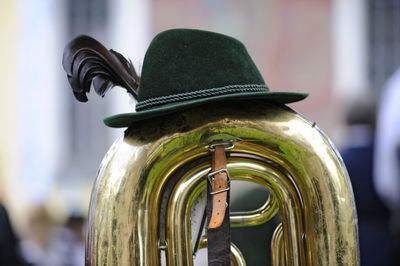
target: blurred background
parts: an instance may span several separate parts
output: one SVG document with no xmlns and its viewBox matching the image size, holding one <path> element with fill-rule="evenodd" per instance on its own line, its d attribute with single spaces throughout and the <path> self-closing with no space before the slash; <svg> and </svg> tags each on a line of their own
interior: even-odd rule
<svg viewBox="0 0 400 266">
<path fill-rule="evenodd" d="M 63 235 L 65 230 L 82 230 L 87 213 L 91 189 L 98 166 L 110 145 L 124 131 L 105 127 L 101 119 L 110 115 L 134 110 L 134 106 L 123 89 L 115 89 L 103 99 L 92 93 L 87 104 L 75 102 L 61 64 L 63 48 L 73 38 L 80 34 L 87 34 L 99 40 L 107 47 L 115 50 L 130 58 L 140 72 L 143 56 L 152 38 L 160 31 L 172 28 L 195 28 L 215 31 L 236 37 L 244 43 L 271 90 L 280 91 L 309 92 L 310 96 L 305 100 L 289 106 L 318 124 L 340 150 L 346 150 L 358 137 L 349 125 L 374 123 L 373 119 L 360 121 L 347 116 L 366 109 L 354 108 L 356 102 L 363 102 L 367 110 L 360 113 L 374 117 L 386 81 L 400 65 L 400 0 L 305 0 L 301 1 L 285 0 L 206 0 L 202 1 L 164 0 L 1 0 L 0 5 L 0 114 L 0 203 L 7 208 L 9 219 L 30 261 L 39 265 L 46 265 L 41 259 L 38 250 L 56 236 Z M 378 217 L 390 217 L 390 210 L 383 210 L 384 214 L 372 211 L 373 215 L 379 213 Z M 375 193 L 370 169 L 369 188 Z M 82 242 L 82 235 L 77 233 L 73 241 Z M 357 201 L 359 186 L 353 183 Z M 83 266 L 83 253 L 77 252 L 77 257 L 81 256 Z M 48 265 L 68 265 L 54 263 Z"/>
</svg>

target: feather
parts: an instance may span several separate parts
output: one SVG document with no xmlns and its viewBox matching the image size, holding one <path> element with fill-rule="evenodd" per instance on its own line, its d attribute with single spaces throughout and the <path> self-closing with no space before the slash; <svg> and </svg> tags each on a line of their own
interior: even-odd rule
<svg viewBox="0 0 400 266">
<path fill-rule="evenodd" d="M 75 97 L 79 101 L 84 102 L 88 101 L 86 93 L 90 92 L 91 83 L 96 93 L 103 97 L 112 87 L 117 86 L 123 87 L 137 100 L 139 83 L 140 79 L 133 66 L 132 62 L 114 50 L 108 50 L 98 41 L 88 36 L 83 35 L 77 37 L 70 42 L 64 49 L 62 65 L 67 74 L 67 76 Z"/>
</svg>

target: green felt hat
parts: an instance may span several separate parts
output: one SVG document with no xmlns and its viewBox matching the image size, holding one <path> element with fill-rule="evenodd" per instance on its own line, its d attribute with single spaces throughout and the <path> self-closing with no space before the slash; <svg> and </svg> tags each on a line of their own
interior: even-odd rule
<svg viewBox="0 0 400 266">
<path fill-rule="evenodd" d="M 146 53 L 143 64 L 136 108 L 136 112 L 120 114 L 105 118 L 105 125 L 112 127 L 126 127 L 135 122 L 168 114 L 203 104 L 213 102 L 250 99 L 275 101 L 281 103 L 289 103 L 301 100 L 308 96 L 304 93 L 278 92 L 270 91 L 243 44 L 239 41 L 231 37 L 213 32 L 189 29 L 174 29 L 159 33 L 152 41 Z"/>
</svg>

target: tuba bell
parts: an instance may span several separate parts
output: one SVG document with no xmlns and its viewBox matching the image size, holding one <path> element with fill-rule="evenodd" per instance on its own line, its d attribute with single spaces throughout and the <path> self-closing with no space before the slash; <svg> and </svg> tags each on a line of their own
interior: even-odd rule
<svg viewBox="0 0 400 266">
<path fill-rule="evenodd" d="M 254 226 L 268 221 L 279 209 L 282 223 L 275 232 L 272 243 L 273 265 L 358 265 L 358 250 L 357 221 L 352 190 L 346 170 L 340 156 L 330 141 L 317 126 L 287 107 L 270 103 L 262 106 L 255 104 L 246 110 L 238 109 L 236 105 L 209 106 L 159 120 L 146 122 L 139 127 L 128 130 L 125 135 L 114 143 L 101 164 L 93 190 L 89 213 L 88 245 L 86 254 L 89 265 L 161 265 L 161 251 L 165 252 L 168 265 L 193 265 L 190 219 L 193 204 L 198 196 L 205 190 L 207 174 L 210 170 L 210 153 L 208 147 L 211 139 L 225 137 L 234 141 L 234 147 L 227 152 L 229 173 L 232 179 L 253 182 L 267 188 L 272 196 L 264 206 L 252 213 L 230 214 L 231 226 Z M 235 252 L 238 265 L 245 265 L 239 251 Z"/>
<path fill-rule="evenodd" d="M 105 120 L 107 125 L 118 127 L 129 126 L 124 135 L 113 144 L 102 161 L 93 187 L 89 210 L 86 250 L 86 265 L 192 265 L 196 252 L 210 244 L 204 230 L 204 219 L 198 219 L 204 212 L 204 196 L 207 192 L 207 178 L 212 168 L 212 152 L 209 147 L 217 142 L 230 144 L 226 154 L 226 166 L 230 179 L 255 183 L 269 190 L 269 199 L 258 209 L 247 212 L 230 212 L 228 223 L 233 227 L 248 227 L 262 224 L 270 220 L 279 211 L 282 222 L 276 229 L 271 242 L 272 265 L 359 265 L 358 233 L 356 212 L 352 189 L 344 163 L 332 143 L 317 126 L 283 104 L 306 98 L 303 94 L 271 92 L 266 86 L 244 48 L 237 40 L 216 33 L 179 29 L 162 33 L 155 38 L 147 51 L 140 80 L 127 61 L 115 51 L 109 51 L 88 36 L 82 37 L 83 48 L 75 42 L 66 47 L 63 63 L 76 98 L 84 101 L 92 80 L 95 91 L 102 95 L 112 86 L 121 85 L 138 97 L 137 112 L 115 116 Z M 211 69 L 207 77 L 213 80 L 230 75 L 237 70 L 233 67 L 223 75 L 238 59 L 245 68 L 230 76 L 228 80 L 253 78 L 252 84 L 216 86 L 206 90 L 194 89 L 199 83 L 193 75 L 185 75 L 194 69 Z M 154 95 L 157 82 L 167 88 L 177 76 L 180 81 L 176 86 L 190 83 L 191 90 L 168 95 Z M 230 262 L 234 265 L 246 265 L 245 259 L 238 248 L 231 242 Z M 211 46 L 217 59 L 210 64 L 202 59 L 207 46 Z M 172 77 L 161 77 L 166 67 Z M 173 66 L 165 65 L 175 53 Z M 233 52 L 236 57 L 226 64 Z M 186 60 L 180 69 L 180 60 Z"/>
</svg>

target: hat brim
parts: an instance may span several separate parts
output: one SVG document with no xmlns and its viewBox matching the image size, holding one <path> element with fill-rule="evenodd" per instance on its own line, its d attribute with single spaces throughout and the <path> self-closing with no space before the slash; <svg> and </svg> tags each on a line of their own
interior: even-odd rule
<svg viewBox="0 0 400 266">
<path fill-rule="evenodd" d="M 112 116 L 105 118 L 104 121 L 105 125 L 115 128 L 129 127 L 132 123 L 147 119 L 165 115 L 197 106 L 207 103 L 231 100 L 242 100 L 246 99 L 261 100 L 268 100 L 284 104 L 299 101 L 305 99 L 308 95 L 308 93 L 279 92 L 274 92 L 269 91 L 265 92 L 249 92 L 237 93 L 230 95 L 220 95 L 211 97 L 195 99 L 181 102 L 171 103 L 166 105 L 158 106 L 137 112 L 125 113 Z"/>
</svg>

